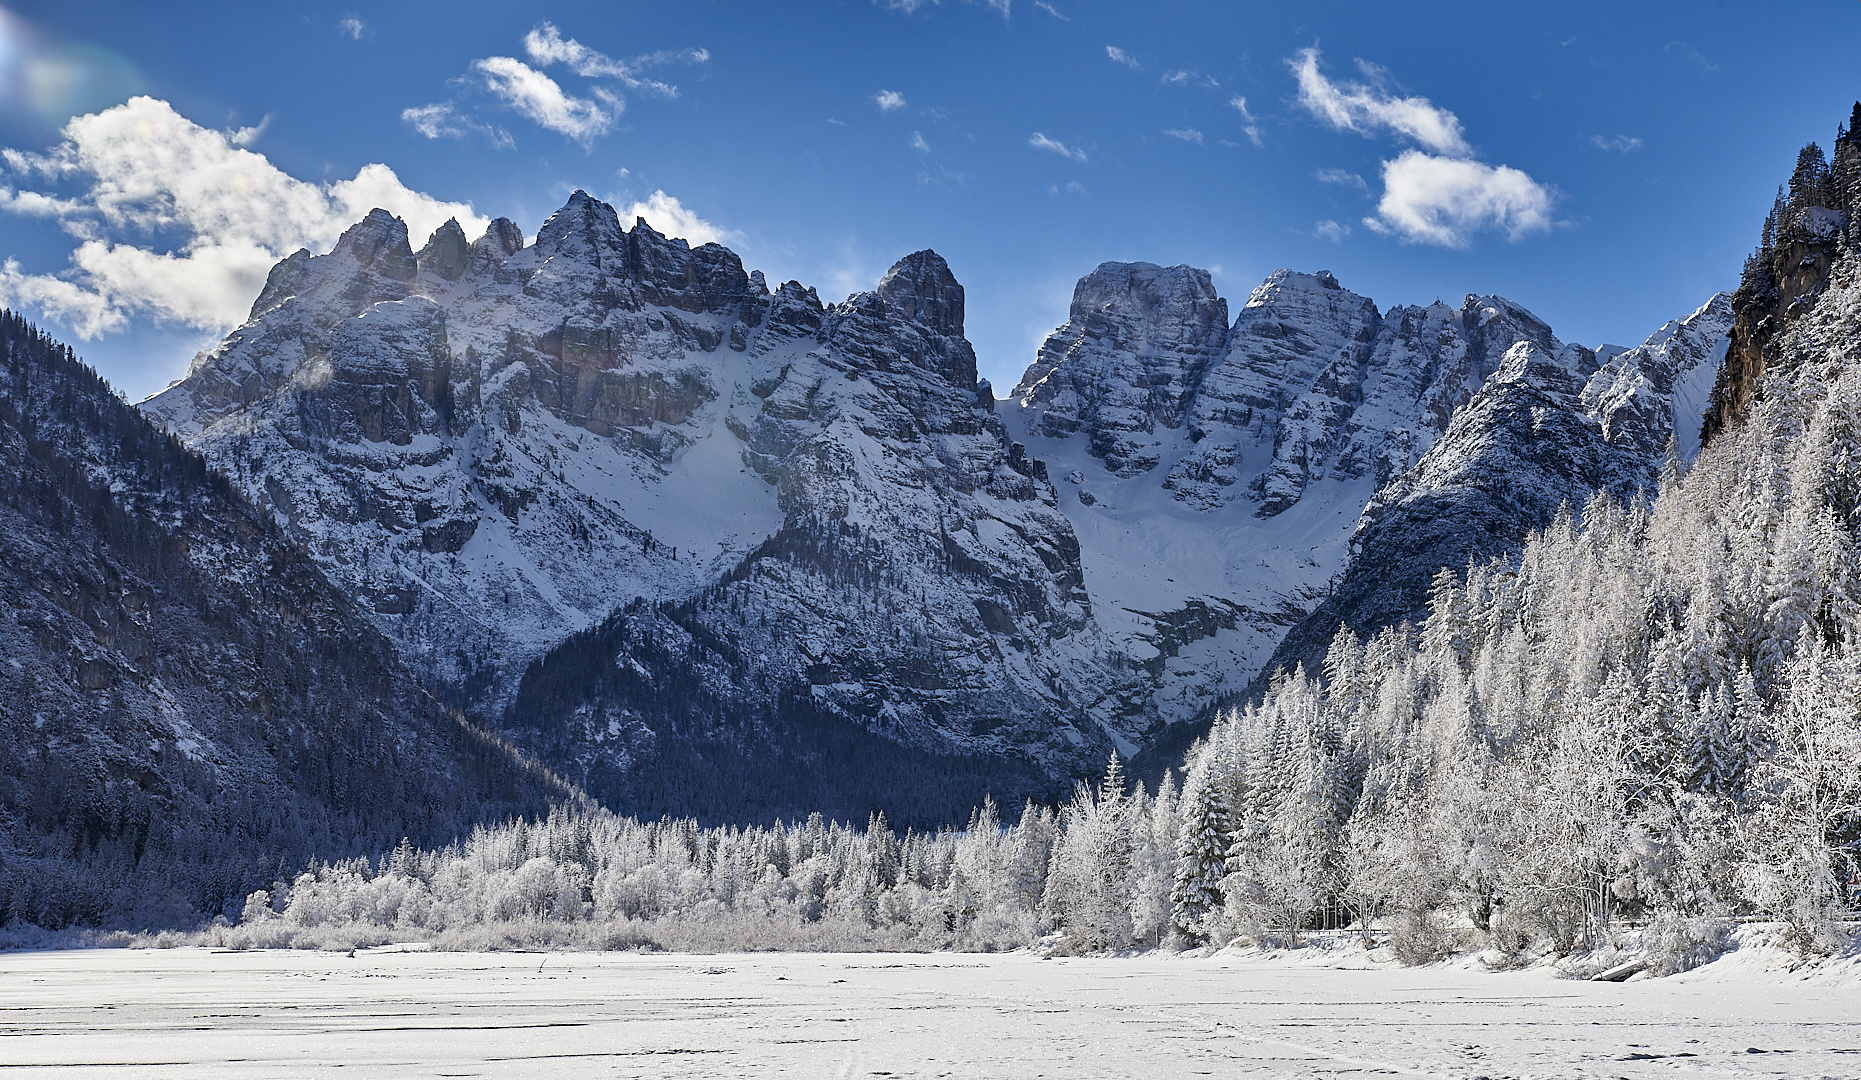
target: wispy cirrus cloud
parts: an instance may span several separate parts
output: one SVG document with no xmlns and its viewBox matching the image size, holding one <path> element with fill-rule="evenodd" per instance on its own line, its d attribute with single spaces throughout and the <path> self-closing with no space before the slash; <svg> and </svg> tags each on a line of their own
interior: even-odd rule
<svg viewBox="0 0 1861 1080">
<path fill-rule="evenodd" d="M 1249 108 L 1245 96 L 1235 95 L 1228 102 L 1229 106 L 1239 112 L 1244 122 L 1243 131 L 1255 147 L 1264 146 L 1259 125 L 1255 117 Z"/>
<path fill-rule="evenodd" d="M 490 56 L 472 62 L 472 79 L 463 81 L 469 88 L 481 90 L 540 127 L 562 135 L 586 147 L 613 129 L 628 105 L 617 87 L 668 100 L 680 96 L 677 86 L 646 74 L 653 69 L 676 64 L 703 65 L 710 59 L 707 49 L 693 48 L 653 52 L 621 60 L 565 36 L 552 22 L 541 22 L 521 39 L 527 60 L 509 56 Z M 506 131 L 476 118 L 460 99 L 404 108 L 401 118 L 426 138 L 458 137 L 467 134 L 482 134 L 498 146 L 514 144 Z M 590 81 L 583 90 L 571 91 L 544 70 L 560 64 L 575 76 Z"/>
<path fill-rule="evenodd" d="M 1618 134 L 1612 137 L 1607 137 L 1600 135 L 1591 135 L 1589 141 L 1600 150 L 1627 154 L 1639 148 L 1645 143 L 1640 137 L 1632 137 Z"/>
<path fill-rule="evenodd" d="M 1514 241 L 1551 227 L 1554 192 L 1517 168 L 1479 162 L 1465 138 L 1458 116 L 1422 97 L 1398 97 L 1386 91 L 1387 73 L 1378 66 L 1359 60 L 1359 69 L 1370 82 L 1334 81 L 1321 72 L 1319 51 L 1308 47 L 1287 61 L 1299 86 L 1298 103 L 1327 126 L 1372 137 L 1390 135 L 1419 145 L 1381 163 L 1383 189 L 1374 215 L 1362 220 L 1373 231 L 1409 242 L 1464 249 L 1479 232 L 1498 231 Z M 1319 170 L 1319 181 L 1368 188 L 1361 178 L 1341 170 Z M 1333 233 L 1328 239 L 1341 240 L 1345 233 Z"/>
<path fill-rule="evenodd" d="M 1667 44 L 1664 48 L 1665 52 L 1705 72 L 1711 73 L 1719 70 L 1719 66 L 1698 49 L 1690 44 L 1680 41 L 1675 41 Z"/>
<path fill-rule="evenodd" d="M 1437 153 L 1453 156 L 1468 156 L 1472 153 L 1462 134 L 1460 121 L 1454 114 L 1420 97 L 1392 97 L 1378 86 L 1329 80 L 1319 69 L 1319 51 L 1313 47 L 1302 50 L 1289 62 L 1298 81 L 1300 105 L 1334 128 L 1368 135 L 1387 130 L 1412 140 Z"/>
<path fill-rule="evenodd" d="M 1048 137 L 1040 132 L 1035 132 L 1030 136 L 1029 145 L 1035 148 L 1051 151 L 1065 157 L 1082 162 L 1087 161 L 1087 154 L 1083 149 L 1071 147 L 1059 141 Z"/>
<path fill-rule="evenodd" d="M 1202 145 L 1204 141 L 1204 135 L 1202 131 L 1192 128 L 1173 128 L 1164 130 L 1163 134 L 1176 139 L 1198 145 Z"/>
<path fill-rule="evenodd" d="M 1361 175 L 1337 168 L 1320 168 L 1314 174 L 1314 179 L 1321 183 L 1350 187 L 1367 196 L 1369 192 L 1368 184 Z"/>
<path fill-rule="evenodd" d="M 905 15 L 913 14 L 923 8 L 938 6 L 941 0 L 872 0 L 877 5 Z M 1011 0 L 966 0 L 971 3 L 977 3 L 996 12 L 1006 19 L 1011 17 Z M 1037 0 L 1037 6 L 1045 7 L 1044 3 L 1040 5 Z"/>
<path fill-rule="evenodd" d="M 484 87 L 519 113 L 546 129 L 554 131 L 586 146 L 610 130 L 625 108 L 625 101 L 618 95 L 599 86 L 592 88 L 592 98 L 580 98 L 569 94 L 549 76 L 514 58 L 495 56 L 474 61 L 472 67 L 484 77 Z"/>
<path fill-rule="evenodd" d="M 1135 57 L 1120 47 L 1112 45 L 1106 45 L 1106 54 L 1111 61 L 1127 67 L 1134 71 L 1141 70 L 1141 65 Z"/>
</svg>

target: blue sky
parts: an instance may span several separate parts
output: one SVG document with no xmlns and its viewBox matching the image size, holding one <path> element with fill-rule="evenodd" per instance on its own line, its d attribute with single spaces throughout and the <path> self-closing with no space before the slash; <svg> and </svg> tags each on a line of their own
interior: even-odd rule
<svg viewBox="0 0 1861 1080">
<path fill-rule="evenodd" d="M 832 300 L 872 283 L 899 255 L 928 246 L 944 254 L 968 291 L 969 329 L 985 373 L 1004 394 L 1064 314 L 1074 280 L 1107 259 L 1206 266 L 1233 309 L 1274 268 L 1325 269 L 1385 307 L 1496 291 L 1538 312 L 1568 341 L 1632 343 L 1731 284 L 1803 142 L 1829 143 L 1861 91 L 1861 2 L 1709 3 L 1085 3 L 1080 0 L 913 0 L 327 4 L 0 2 L 0 277 L 0 297 L 69 339 L 132 399 L 160 388 L 247 302 L 265 263 L 300 244 L 324 245 L 370 201 L 393 202 L 418 227 L 453 212 L 514 218 L 529 233 L 578 186 L 623 207 L 644 203 L 663 230 L 721 237 L 773 281 L 796 277 Z"/>
</svg>

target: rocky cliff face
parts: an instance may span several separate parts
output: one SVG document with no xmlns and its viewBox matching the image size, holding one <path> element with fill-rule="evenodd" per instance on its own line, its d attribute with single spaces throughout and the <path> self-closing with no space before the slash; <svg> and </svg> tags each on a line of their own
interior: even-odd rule
<svg viewBox="0 0 1861 1080">
<path fill-rule="evenodd" d="M 51 926 L 102 919 L 168 921 L 218 913 L 306 860 L 382 851 L 405 835 L 443 844 L 481 820 L 539 811 L 571 791 L 452 716 L 419 688 L 386 641 L 294 543 L 204 464 L 119 399 L 91 372 L 9 313 L 0 313 L 0 778 L 0 918 Z"/>
<path fill-rule="evenodd" d="M 1833 265 L 1846 243 L 1854 243 L 1861 225 L 1861 103 L 1857 103 L 1849 125 L 1840 131 L 1834 145 L 1833 161 L 1826 161 L 1816 144 L 1804 147 L 1788 187 L 1779 191 L 1777 202 L 1763 226 L 1759 247 L 1746 262 L 1739 289 L 1733 294 L 1735 317 L 1727 358 L 1712 391 L 1711 406 L 1704 419 L 1701 438 L 1708 441 L 1721 430 L 1740 422 L 1776 356 L 1778 338 L 1813 307 L 1827 286 Z"/>
<path fill-rule="evenodd" d="M 864 733 L 935 759 L 1016 761 L 1014 791 L 1086 768 L 1137 736 L 1094 709 L 1111 678 L 1082 582 L 1078 546 L 1044 470 L 1009 438 L 977 383 L 974 354 L 962 334 L 964 291 L 932 251 L 902 259 L 875 289 L 830 306 L 793 281 L 772 293 L 728 251 L 621 228 L 611 208 L 579 193 L 523 248 L 506 222 L 469 245 L 449 226 L 413 255 L 399 221 L 373 213 L 326 255 L 282 262 L 249 322 L 147 406 L 276 514 L 432 678 L 497 715 L 510 704 L 512 729 L 620 804 L 677 788 L 695 753 L 776 753 L 797 723 L 828 726 L 845 739 Z M 579 686 L 610 689 L 576 693 L 527 666 L 583 630 Z M 645 688 L 587 670 L 591 662 L 646 676 Z M 587 634 L 612 646 L 598 663 L 588 660 Z"/>
</svg>

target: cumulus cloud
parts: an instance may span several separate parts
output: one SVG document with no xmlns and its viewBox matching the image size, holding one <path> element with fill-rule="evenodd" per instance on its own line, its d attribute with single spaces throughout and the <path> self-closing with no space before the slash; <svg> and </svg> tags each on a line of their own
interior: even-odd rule
<svg viewBox="0 0 1861 1080">
<path fill-rule="evenodd" d="M 1140 65 L 1136 58 L 1119 47 L 1108 45 L 1106 51 L 1108 58 L 1114 62 L 1125 66 L 1133 70 L 1140 70 Z"/>
<path fill-rule="evenodd" d="M 1594 145 L 1603 150 L 1628 154 L 1643 145 L 1643 139 L 1619 134 L 1613 137 L 1605 137 L 1601 135 L 1592 135 L 1589 141 Z"/>
<path fill-rule="evenodd" d="M 1456 115 L 1420 97 L 1394 97 L 1383 90 L 1388 74 L 1376 65 L 1360 60 L 1357 65 L 1370 83 L 1332 81 L 1319 70 L 1319 51 L 1308 47 L 1287 61 L 1299 83 L 1299 102 L 1314 116 L 1338 130 L 1350 130 L 1369 136 L 1386 133 L 1421 145 L 1381 164 L 1383 191 L 1374 216 L 1363 220 L 1374 231 L 1406 241 L 1463 249 L 1479 231 L 1501 231 L 1514 241 L 1550 227 L 1554 193 L 1517 168 L 1489 165 L 1476 160 Z M 1319 170 L 1319 181 L 1367 188 L 1360 178 L 1340 170 Z"/>
<path fill-rule="evenodd" d="M 1473 234 L 1488 229 L 1503 231 L 1513 240 L 1551 228 L 1551 193 L 1520 170 L 1410 150 L 1381 166 L 1384 191 L 1375 216 L 1364 220 L 1371 229 L 1409 241 L 1464 249 Z"/>
<path fill-rule="evenodd" d="M 512 57 L 490 57 L 474 61 L 473 68 L 485 77 L 485 87 L 521 114 L 547 129 L 556 131 L 586 146 L 610 129 L 624 108 L 624 100 L 601 87 L 593 87 L 594 100 L 570 96 L 549 76 Z"/>
<path fill-rule="evenodd" d="M 1317 238 L 1327 240 L 1333 243 L 1341 243 L 1351 232 L 1350 227 L 1330 219 L 1315 223 L 1314 234 Z"/>
<path fill-rule="evenodd" d="M 1202 145 L 1204 141 L 1204 135 L 1200 130 L 1189 128 L 1173 128 L 1162 131 L 1166 135 L 1187 142 Z"/>
<path fill-rule="evenodd" d="M 875 102 L 882 112 L 892 112 L 903 108 L 906 104 L 906 100 L 902 94 L 891 90 L 881 90 L 873 96 Z"/>
<path fill-rule="evenodd" d="M 1299 83 L 1299 103 L 1316 117 L 1335 128 L 1369 135 L 1384 129 L 1412 140 L 1437 153 L 1457 157 L 1471 156 L 1471 151 L 1463 138 L 1460 121 L 1453 113 L 1437 107 L 1424 97 L 1392 98 L 1378 86 L 1329 80 L 1319 69 L 1319 50 L 1307 47 L 1289 61 Z M 1370 72 L 1380 74 L 1379 69 L 1369 68 Z"/>
<path fill-rule="evenodd" d="M 138 96 L 119 106 L 69 121 L 60 143 L 44 154 L 1 151 L 7 174 L 0 186 L 0 210 L 55 219 L 77 241 L 68 269 L 57 274 L 28 274 L 15 259 L 0 267 L 0 302 L 34 307 L 88 339 L 123 326 L 130 317 L 147 316 L 209 329 L 224 329 L 242 322 L 273 263 L 298 247 L 326 251 L 344 229 L 378 206 L 404 218 L 416 243 L 455 216 L 468 231 L 482 230 L 489 222 L 468 204 L 447 202 L 408 188 L 383 164 L 367 164 L 352 178 L 322 185 L 295 179 L 235 141 L 235 135 L 195 125 L 162 100 Z M 78 190 L 66 195 L 24 188 L 25 183 Z"/>
<path fill-rule="evenodd" d="M 1083 149 L 1069 147 L 1063 143 L 1050 138 L 1039 132 L 1034 132 L 1029 141 L 1029 146 L 1052 151 L 1066 157 L 1082 162 L 1087 161 L 1087 156 Z"/>
<path fill-rule="evenodd" d="M 366 28 L 362 21 L 358 18 L 352 16 L 342 19 L 338 24 L 339 31 L 353 40 L 360 40 L 364 33 Z"/>
<path fill-rule="evenodd" d="M 654 229 L 665 235 L 685 239 L 694 247 L 709 243 L 728 244 L 741 241 L 737 233 L 719 227 L 701 218 L 682 204 L 676 197 L 669 195 L 662 190 L 655 190 L 646 200 L 634 202 L 619 212 L 622 221 L 634 218 L 644 219 Z"/>
</svg>

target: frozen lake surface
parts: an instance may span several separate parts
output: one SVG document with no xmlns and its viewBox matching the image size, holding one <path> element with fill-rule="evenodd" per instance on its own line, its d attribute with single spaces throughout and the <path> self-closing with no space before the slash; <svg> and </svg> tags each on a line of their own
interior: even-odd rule
<svg viewBox="0 0 1861 1080">
<path fill-rule="evenodd" d="M 1456 968 L 1345 970 L 1230 957 L 1043 960 L 1035 956 L 776 954 L 741 955 L 344 953 L 111 950 L 0 953 L 0 1074 L 123 1077 L 889 1077 L 1021 1078 L 1318 1076 L 1533 1077 L 1854 1077 L 1861 1074 L 1861 991 L 1849 985 L 1812 984 L 1770 971 L 1607 984 L 1561 981 L 1542 970 L 1499 974 Z"/>
</svg>

